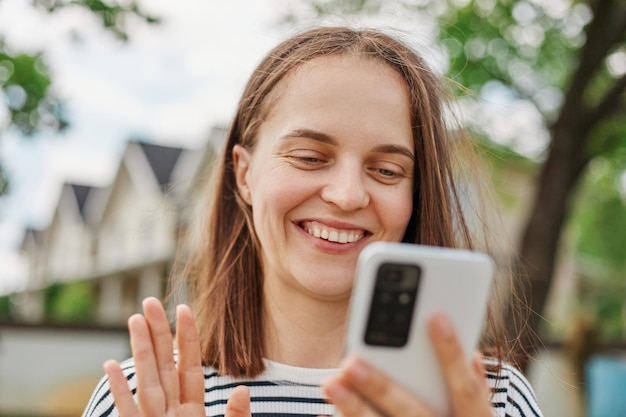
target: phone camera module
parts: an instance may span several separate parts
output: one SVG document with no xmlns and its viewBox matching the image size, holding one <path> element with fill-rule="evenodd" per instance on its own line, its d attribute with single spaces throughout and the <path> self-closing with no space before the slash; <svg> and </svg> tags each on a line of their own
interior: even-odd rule
<svg viewBox="0 0 626 417">
<path fill-rule="evenodd" d="M 370 345 L 398 347 L 404 346 L 407 342 L 420 280 L 420 271 L 419 266 L 399 264 L 384 264 L 379 268 L 376 278 L 376 282 L 365 334 L 365 342 Z"/>
</svg>

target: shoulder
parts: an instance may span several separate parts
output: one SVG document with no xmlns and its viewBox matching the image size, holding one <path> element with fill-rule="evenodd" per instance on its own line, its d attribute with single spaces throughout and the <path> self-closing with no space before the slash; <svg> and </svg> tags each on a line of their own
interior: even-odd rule
<svg viewBox="0 0 626 417">
<path fill-rule="evenodd" d="M 492 403 L 494 410 L 494 415 L 498 416 L 541 417 L 543 417 L 533 390 L 529 382 L 519 369 L 507 363 L 502 363 L 497 371 L 487 371 L 486 375 L 488 383 L 492 391 Z M 496 364 L 495 360 L 489 359 L 485 359 L 485 365 L 492 365 Z"/>
</svg>

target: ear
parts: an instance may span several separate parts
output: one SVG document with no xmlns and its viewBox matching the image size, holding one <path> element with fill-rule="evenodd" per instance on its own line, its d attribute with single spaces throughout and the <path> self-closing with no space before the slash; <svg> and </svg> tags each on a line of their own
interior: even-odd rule
<svg viewBox="0 0 626 417">
<path fill-rule="evenodd" d="M 232 154 L 233 166 L 236 182 L 239 194 L 248 205 L 251 205 L 251 195 L 248 180 L 248 175 L 250 164 L 250 153 L 242 146 L 238 144 L 233 147 Z"/>
</svg>

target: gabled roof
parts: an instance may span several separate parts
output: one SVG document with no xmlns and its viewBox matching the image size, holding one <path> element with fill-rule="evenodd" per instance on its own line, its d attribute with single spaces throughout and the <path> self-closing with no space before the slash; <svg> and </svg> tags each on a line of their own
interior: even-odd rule
<svg viewBox="0 0 626 417">
<path fill-rule="evenodd" d="M 131 138 L 127 142 L 114 178 L 110 184 L 97 194 L 90 204 L 90 219 L 97 224 L 101 222 L 112 202 L 113 193 L 118 189 L 120 179 L 126 175 L 139 193 L 168 192 L 174 180 L 174 174 L 176 167 L 180 162 L 180 157 L 183 152 L 183 148 L 152 144 L 141 138 Z"/>
<path fill-rule="evenodd" d="M 184 149 L 174 170 L 170 179 L 174 186 L 174 190 L 181 198 L 186 199 L 186 195 L 196 182 L 206 183 L 207 174 L 212 171 L 226 140 L 227 128 L 221 125 L 216 125 L 211 130 L 205 142 L 199 148 Z"/>
<path fill-rule="evenodd" d="M 43 242 L 45 230 L 35 228 L 31 226 L 27 226 L 29 227 L 24 228 L 23 237 L 20 246 L 20 250 L 25 251 L 29 245 L 37 246 Z"/>
<path fill-rule="evenodd" d="M 181 154 L 182 150 L 181 148 L 169 147 L 158 145 L 138 142 L 145 154 L 149 164 L 153 171 L 158 182 L 162 189 L 166 188 L 171 179 L 172 173 Z"/>
<path fill-rule="evenodd" d="M 72 184 L 68 184 L 71 189 L 72 190 L 77 203 L 79 213 L 80 213 L 81 217 L 85 220 L 86 211 L 85 209 L 87 198 L 89 194 L 94 188 L 94 187 L 86 185 Z"/>
</svg>

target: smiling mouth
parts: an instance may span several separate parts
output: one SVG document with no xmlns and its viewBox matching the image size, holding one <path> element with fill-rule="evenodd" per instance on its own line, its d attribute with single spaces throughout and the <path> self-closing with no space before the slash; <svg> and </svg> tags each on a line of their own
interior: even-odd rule
<svg viewBox="0 0 626 417">
<path fill-rule="evenodd" d="M 315 222 L 304 222 L 299 225 L 300 227 L 312 236 L 335 243 L 353 243 L 362 239 L 367 233 L 365 230 L 359 229 L 337 229 Z"/>
</svg>

